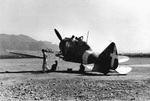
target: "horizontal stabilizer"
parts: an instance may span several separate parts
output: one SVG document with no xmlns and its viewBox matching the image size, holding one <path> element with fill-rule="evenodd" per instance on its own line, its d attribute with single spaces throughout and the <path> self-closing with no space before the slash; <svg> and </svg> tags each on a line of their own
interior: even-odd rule
<svg viewBox="0 0 150 101">
<path fill-rule="evenodd" d="M 123 63 L 128 61 L 129 59 L 129 57 L 125 56 L 118 56 L 118 59 L 119 63 Z"/>
<path fill-rule="evenodd" d="M 120 66 L 118 66 L 115 70 L 120 74 L 127 74 L 132 71 L 132 68 L 128 66 L 122 65 Z"/>
</svg>

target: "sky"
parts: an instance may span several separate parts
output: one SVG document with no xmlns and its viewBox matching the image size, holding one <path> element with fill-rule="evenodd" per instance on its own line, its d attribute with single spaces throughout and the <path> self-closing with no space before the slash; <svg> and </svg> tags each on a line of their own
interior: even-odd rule
<svg viewBox="0 0 150 101">
<path fill-rule="evenodd" d="M 86 40 L 86 35 L 89 30 L 89 34 L 88 43 L 94 51 L 102 51 L 112 41 L 116 43 L 119 52 L 150 52 L 150 1 L 148 0 L 0 0 L 0 33 L 13 34 L 22 34 L 27 35 L 37 40 L 41 40 L 50 41 L 53 43 L 57 44 L 60 42 L 54 32 L 54 28 L 58 29 L 61 34 L 63 38 L 66 37 L 70 37 L 73 35 L 80 36 L 84 36 L 84 40 Z"/>
</svg>

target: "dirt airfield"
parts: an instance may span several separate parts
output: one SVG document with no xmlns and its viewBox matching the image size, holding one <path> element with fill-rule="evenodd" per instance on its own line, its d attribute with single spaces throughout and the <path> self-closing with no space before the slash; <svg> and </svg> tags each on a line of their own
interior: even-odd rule
<svg viewBox="0 0 150 101">
<path fill-rule="evenodd" d="M 0 100 L 7 101 L 7 100 L 11 101 L 22 100 L 36 100 L 47 101 L 45 100 L 54 101 L 98 101 L 102 100 L 109 101 L 113 100 L 118 101 L 123 100 L 132 101 L 130 100 L 139 101 L 146 101 L 150 100 L 150 59 L 148 58 L 131 58 L 130 61 L 122 65 L 127 65 L 133 68 L 131 72 L 129 74 L 125 75 L 120 75 L 116 73 L 109 73 L 108 76 L 104 76 L 103 74 L 99 73 L 88 72 L 84 74 L 81 74 L 76 71 L 79 69 L 79 64 L 69 63 L 59 60 L 59 64 L 57 72 L 42 73 L 41 70 L 42 60 L 36 59 L 15 59 L 11 60 L 7 59 L 0 60 Z M 67 68 L 72 68 L 74 72 L 67 72 Z M 51 60 L 50 59 L 49 65 L 53 64 L 55 59 Z"/>
</svg>

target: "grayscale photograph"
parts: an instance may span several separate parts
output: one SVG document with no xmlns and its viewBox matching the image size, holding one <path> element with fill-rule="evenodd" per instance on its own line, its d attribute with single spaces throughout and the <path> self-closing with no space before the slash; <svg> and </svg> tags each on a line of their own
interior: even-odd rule
<svg viewBox="0 0 150 101">
<path fill-rule="evenodd" d="M 150 101 L 150 0 L 0 0 L 0 101 Z"/>
</svg>

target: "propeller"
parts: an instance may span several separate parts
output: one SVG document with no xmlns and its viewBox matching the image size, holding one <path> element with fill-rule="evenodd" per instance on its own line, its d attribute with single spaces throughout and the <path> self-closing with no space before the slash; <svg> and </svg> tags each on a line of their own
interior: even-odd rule
<svg viewBox="0 0 150 101">
<path fill-rule="evenodd" d="M 57 29 L 54 29 L 55 32 L 60 41 L 62 41 L 62 38 L 60 34 Z"/>
</svg>

